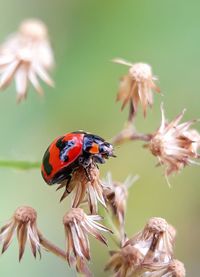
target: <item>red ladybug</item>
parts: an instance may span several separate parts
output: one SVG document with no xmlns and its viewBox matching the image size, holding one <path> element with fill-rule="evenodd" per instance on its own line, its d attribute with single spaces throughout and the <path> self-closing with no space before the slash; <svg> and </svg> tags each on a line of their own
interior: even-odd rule
<svg viewBox="0 0 200 277">
<path fill-rule="evenodd" d="M 85 168 L 86 172 L 92 162 L 97 163 L 104 163 L 110 156 L 114 157 L 113 150 L 113 146 L 102 138 L 96 135 L 91 134 L 81 131 L 76 131 L 57 138 L 53 141 L 47 149 L 44 155 L 41 169 L 42 175 L 46 183 L 50 185 L 61 182 L 66 179 L 71 180 L 71 175 L 76 168 L 81 165 Z"/>
</svg>

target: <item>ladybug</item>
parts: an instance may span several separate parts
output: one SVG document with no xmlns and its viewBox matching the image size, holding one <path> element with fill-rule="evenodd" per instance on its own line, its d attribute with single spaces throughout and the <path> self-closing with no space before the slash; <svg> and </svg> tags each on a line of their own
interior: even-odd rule
<svg viewBox="0 0 200 277">
<path fill-rule="evenodd" d="M 56 138 L 50 145 L 47 149 L 43 157 L 42 165 L 41 170 L 42 175 L 45 182 L 50 185 L 58 183 L 58 184 L 67 179 L 69 181 L 70 181 L 73 171 L 77 169 L 79 166 L 83 166 L 88 177 L 87 171 L 92 163 L 104 163 L 107 158 L 116 156 L 113 153 L 113 146 L 102 138 L 96 135 L 88 133 L 81 131 L 74 132 L 68 133 L 63 136 Z"/>
</svg>

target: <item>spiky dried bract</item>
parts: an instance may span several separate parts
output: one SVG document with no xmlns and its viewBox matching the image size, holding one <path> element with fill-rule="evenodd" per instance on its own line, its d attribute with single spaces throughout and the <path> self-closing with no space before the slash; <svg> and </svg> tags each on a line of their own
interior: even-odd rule
<svg viewBox="0 0 200 277">
<path fill-rule="evenodd" d="M 114 276 L 119 277 L 129 277 L 127 276 L 136 277 L 170 277 L 175 276 L 179 277 L 183 277 L 184 268 L 182 264 L 173 259 L 173 248 L 175 237 L 176 232 L 174 228 L 165 221 L 167 220 L 157 217 L 153 217 L 148 221 L 143 230 L 138 233 L 130 239 L 126 241 L 123 247 L 119 251 L 115 251 L 111 253 L 112 256 L 106 268 L 107 269 L 111 269 L 115 272 Z M 139 258 L 137 263 L 132 256 L 134 252 L 134 256 Z M 175 275 L 170 275 L 173 273 Z"/>
<path fill-rule="evenodd" d="M 84 167 L 80 166 L 72 173 L 72 177 L 69 183 L 67 180 L 62 183 L 58 188 L 59 189 L 65 186 L 65 190 L 61 198 L 61 202 L 73 189 L 74 191 L 74 196 L 72 202 L 72 207 L 74 208 L 78 207 L 85 198 L 86 198 L 89 205 L 90 211 L 92 214 L 96 214 L 98 210 L 98 202 L 99 202 L 105 207 L 107 206 L 106 205 L 103 193 L 103 186 L 104 186 L 101 180 L 99 175 L 100 175 L 98 167 L 94 164 L 91 164 L 87 169 L 87 173 Z"/>
<path fill-rule="evenodd" d="M 75 257 L 76 265 L 77 269 L 83 273 L 86 274 L 85 270 L 87 269 L 86 262 L 90 260 L 90 247 L 88 237 L 88 235 L 92 235 L 98 240 L 107 245 L 107 241 L 105 237 L 100 232 L 111 232 L 110 230 L 98 222 L 98 221 L 102 219 L 99 215 L 89 215 L 85 214 L 83 210 L 79 208 L 73 208 L 67 213 L 66 213 L 63 219 L 64 229 L 65 227 L 66 243 L 66 255 L 69 265 L 74 264 L 74 259 Z"/>
<path fill-rule="evenodd" d="M 36 219 L 37 221 L 37 215 L 36 211 L 32 208 L 27 206 L 20 206 L 15 212 L 13 216 L 9 222 L 4 226 L 0 229 L 0 241 L 3 245 L 2 249 L 2 253 L 4 253 L 8 248 L 10 244 L 15 233 L 16 232 L 17 232 L 17 236 L 19 247 L 19 260 L 21 260 L 23 256 L 27 240 L 29 241 L 32 253 L 33 253 L 34 257 L 36 257 L 37 251 L 41 257 L 40 248 L 40 242 L 38 233 Z"/>
<path fill-rule="evenodd" d="M 54 59 L 52 50 L 50 45 L 47 28 L 43 22 L 39 20 L 35 19 L 29 19 L 22 22 L 20 26 L 18 31 L 10 36 L 8 38 L 0 47 L 0 89 L 3 89 L 9 85 L 13 79 L 15 79 L 17 95 L 17 101 L 19 102 L 26 98 L 28 87 L 28 83 L 30 82 L 39 94 L 43 94 L 43 90 L 39 83 L 39 78 L 49 85 L 49 86 L 53 86 L 53 82 L 49 75 L 48 71 L 53 67 L 54 63 Z"/>
<path fill-rule="evenodd" d="M 143 230 L 141 231 L 126 242 L 125 245 L 129 245 L 129 244 L 133 245 L 142 252 L 145 256 L 144 261 L 148 261 L 150 260 L 152 262 L 156 261 L 163 262 L 167 262 L 170 260 L 173 253 L 173 248 L 175 240 L 176 231 L 175 231 L 174 227 L 167 223 L 165 219 L 156 217 L 150 218 Z"/>
<path fill-rule="evenodd" d="M 196 130 L 190 129 L 191 125 L 196 121 L 194 120 L 188 121 L 183 123 L 179 123 L 184 115 L 184 111 L 181 113 L 173 120 L 169 123 L 166 121 L 164 113 L 163 105 L 161 105 L 162 121 L 159 129 L 155 133 L 147 146 L 151 152 L 154 156 L 158 157 L 159 163 L 165 166 L 165 176 L 169 176 L 170 174 L 178 172 L 182 169 L 187 165 L 193 164 L 197 163 L 193 160 L 199 158 L 198 150 L 200 146 L 200 134 Z"/>
<path fill-rule="evenodd" d="M 124 182 L 124 183 L 117 182 L 112 180 L 112 178 L 111 174 L 108 174 L 105 183 L 104 193 L 107 205 L 107 206 L 111 208 L 112 213 L 116 219 L 120 229 L 121 236 L 124 236 L 124 220 L 128 195 L 128 189 L 138 178 L 137 176 L 133 178 L 129 176 Z"/>
<path fill-rule="evenodd" d="M 132 245 L 128 245 L 123 247 L 118 251 L 112 251 L 110 254 L 112 255 L 108 263 L 105 268 L 105 270 L 110 270 L 114 271 L 114 276 L 117 277 L 128 277 L 133 276 L 132 274 L 140 267 L 144 257 L 142 253 Z"/>
<path fill-rule="evenodd" d="M 160 89 L 156 85 L 154 81 L 157 79 L 153 76 L 151 66 L 147 64 L 143 63 L 137 63 L 133 64 L 125 61 L 122 59 L 114 59 L 113 62 L 121 64 L 128 66 L 129 68 L 128 74 L 123 77 L 120 83 L 119 91 L 117 97 L 117 101 L 122 101 L 122 111 L 129 102 L 130 106 L 129 115 L 129 120 L 131 121 L 136 113 L 138 109 L 139 102 L 141 103 L 143 111 L 144 117 L 146 116 L 147 106 L 153 106 L 153 97 L 152 90 L 157 91 L 155 92 L 160 92 Z"/>
<path fill-rule="evenodd" d="M 144 270 L 142 275 L 140 276 L 143 277 L 185 277 L 186 275 L 185 269 L 183 263 L 177 260 L 172 260 L 168 263 L 158 263 L 148 264 L 144 265 Z"/>
</svg>

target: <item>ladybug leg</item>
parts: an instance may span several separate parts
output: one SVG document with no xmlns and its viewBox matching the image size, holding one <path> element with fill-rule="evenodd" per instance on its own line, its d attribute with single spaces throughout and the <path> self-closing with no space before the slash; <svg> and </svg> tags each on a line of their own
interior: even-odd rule
<svg viewBox="0 0 200 277">
<path fill-rule="evenodd" d="M 86 175 L 88 179 L 88 181 L 91 181 L 91 177 L 89 171 L 89 165 L 88 167 L 84 167 L 84 170 Z"/>
<path fill-rule="evenodd" d="M 91 157 L 87 157 L 87 158 L 83 156 L 79 157 L 79 163 L 84 169 L 86 176 L 88 179 L 88 181 L 91 181 L 91 178 L 89 170 L 90 169 L 90 165 L 91 165 L 93 161 Z"/>
<path fill-rule="evenodd" d="M 100 154 L 96 155 L 93 156 L 93 161 L 96 163 L 100 163 L 101 164 L 105 163 L 105 158 Z"/>
<path fill-rule="evenodd" d="M 91 157 L 88 157 L 80 156 L 78 161 L 80 165 L 81 165 L 85 168 L 89 167 L 89 166 L 92 162 L 92 161 Z"/>
</svg>

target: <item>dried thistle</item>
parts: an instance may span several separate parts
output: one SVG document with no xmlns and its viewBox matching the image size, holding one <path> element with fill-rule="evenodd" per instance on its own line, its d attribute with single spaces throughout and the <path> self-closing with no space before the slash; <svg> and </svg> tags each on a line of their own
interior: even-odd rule
<svg viewBox="0 0 200 277">
<path fill-rule="evenodd" d="M 144 268 L 143 274 L 139 275 L 142 277 L 185 277 L 186 275 L 185 269 L 183 263 L 177 260 L 172 260 L 168 263 L 161 263 L 149 264 L 143 265 L 143 270 Z"/>
<path fill-rule="evenodd" d="M 131 245 L 127 245 L 123 247 L 118 251 L 112 251 L 110 252 L 111 256 L 110 261 L 109 259 L 107 266 L 106 264 L 105 270 L 111 270 L 115 271 L 113 276 L 118 277 L 129 277 L 133 276 L 133 273 L 140 267 L 144 257 L 143 255 L 138 249 Z"/>
<path fill-rule="evenodd" d="M 0 50 L 0 70 L 1 74 L 0 83 L 0 89 L 3 89 L 9 85 L 13 79 L 15 79 L 17 94 L 17 101 L 19 102 L 26 98 L 28 87 L 28 80 L 32 84 L 35 89 L 39 94 L 43 94 L 43 91 L 38 81 L 38 77 L 50 86 L 54 85 L 52 80 L 49 76 L 48 71 L 52 68 L 54 64 L 54 60 L 52 50 L 49 41 L 47 28 L 43 22 L 39 20 L 35 19 L 29 19 L 22 22 L 17 32 L 13 34 L 1 45 Z"/>
<path fill-rule="evenodd" d="M 122 59 L 114 59 L 113 62 L 121 64 L 128 66 L 129 68 L 128 74 L 123 77 L 121 81 L 119 91 L 117 97 L 117 101 L 122 101 L 122 105 L 121 109 L 123 110 L 125 106 L 129 103 L 130 104 L 129 115 L 129 121 L 131 121 L 137 112 L 139 103 L 140 101 L 142 106 L 144 116 L 145 118 L 146 114 L 147 106 L 152 106 L 153 102 L 153 97 L 152 90 L 157 91 L 155 92 L 160 92 L 160 89 L 156 85 L 154 81 L 158 79 L 153 76 L 151 66 L 147 64 L 143 63 L 137 63 L 133 64 Z"/>
<path fill-rule="evenodd" d="M 92 214 L 96 214 L 98 210 L 98 201 L 105 207 L 107 206 L 106 205 L 103 192 L 103 186 L 104 186 L 101 180 L 99 174 L 100 176 L 99 170 L 96 164 L 92 163 L 87 169 L 87 173 L 84 168 L 85 167 L 80 166 L 72 173 L 72 177 L 70 181 L 64 180 L 58 188 L 59 189 L 60 189 L 65 186 L 65 190 L 61 198 L 61 202 L 65 197 L 67 197 L 72 190 L 74 190 L 74 196 L 72 202 L 72 207 L 75 208 L 79 206 L 84 200 L 86 197 L 86 200 L 89 204 L 90 211 Z"/>
<path fill-rule="evenodd" d="M 118 227 L 119 226 L 122 239 L 123 241 L 124 237 L 124 224 L 125 216 L 126 206 L 128 195 L 128 189 L 138 178 L 138 176 L 132 177 L 129 176 L 123 183 L 117 182 L 112 180 L 112 177 L 110 173 L 108 173 L 106 181 L 105 179 L 105 184 L 104 193 L 107 205 L 108 206 L 109 206 L 117 222 Z"/>
<path fill-rule="evenodd" d="M 126 242 L 125 245 L 132 245 L 136 248 L 140 250 L 141 253 L 145 256 L 144 261 L 159 262 L 169 262 L 172 256 L 173 252 L 173 248 L 175 240 L 176 231 L 175 231 L 174 227 L 168 224 L 165 219 L 156 217 L 152 217 L 147 223 L 142 231 L 141 231 Z"/>
<path fill-rule="evenodd" d="M 20 206 L 15 212 L 13 216 L 9 222 L 4 226 L 0 229 L 0 241 L 3 245 L 2 249 L 2 253 L 4 253 L 8 248 L 12 240 L 15 233 L 16 232 L 17 232 L 17 236 L 19 247 L 19 261 L 22 259 L 24 252 L 27 240 L 30 244 L 31 250 L 35 258 L 37 253 L 37 251 L 41 257 L 40 246 L 40 241 L 36 222 L 37 218 L 37 214 L 35 210 L 33 208 L 26 206 Z"/>
<path fill-rule="evenodd" d="M 105 237 L 101 233 L 101 231 L 110 232 L 110 230 L 98 222 L 98 221 L 102 219 L 99 215 L 89 215 L 85 214 L 83 210 L 79 208 L 73 208 L 67 213 L 66 213 L 63 219 L 63 222 L 65 230 L 66 240 L 67 244 L 66 249 L 66 257 L 70 266 L 76 262 L 77 270 L 82 272 L 82 273 L 86 274 L 87 269 L 86 262 L 90 260 L 90 249 L 88 237 L 89 234 L 93 236 L 98 240 L 107 245 L 107 241 Z"/>
<path fill-rule="evenodd" d="M 162 118 L 160 127 L 155 133 L 152 137 L 150 141 L 146 146 L 148 147 L 152 154 L 156 156 L 159 160 L 159 164 L 165 166 L 165 176 L 169 176 L 170 174 L 178 172 L 182 169 L 187 165 L 193 164 L 197 163 L 193 160 L 199 158 L 198 150 L 200 146 L 200 134 L 195 130 L 190 129 L 191 125 L 197 121 L 193 120 L 189 121 L 179 124 L 184 114 L 185 110 L 181 113 L 173 120 L 168 124 L 165 118 L 163 106 L 161 105 Z"/>
<path fill-rule="evenodd" d="M 138 233 L 130 239 L 126 241 L 123 247 L 118 251 L 111 252 L 112 257 L 105 269 L 111 269 L 115 272 L 114 276 L 119 277 L 148 277 L 174 276 L 181 277 L 185 275 L 159 275 L 160 273 L 177 272 L 182 272 L 178 263 L 177 264 L 172 262 L 173 256 L 173 248 L 175 237 L 176 232 L 174 228 L 170 225 L 163 219 L 154 217 L 149 220 L 145 226 L 143 230 Z"/>
</svg>

